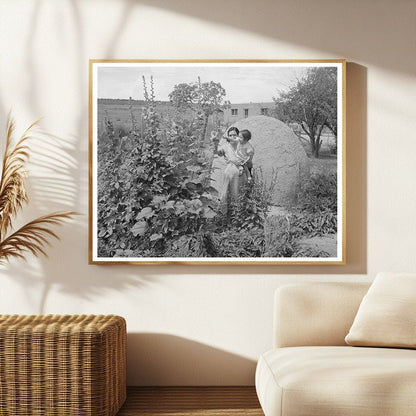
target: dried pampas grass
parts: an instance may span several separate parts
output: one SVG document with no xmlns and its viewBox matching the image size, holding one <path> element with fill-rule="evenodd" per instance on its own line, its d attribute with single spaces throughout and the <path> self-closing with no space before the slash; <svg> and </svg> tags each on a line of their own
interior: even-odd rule
<svg viewBox="0 0 416 416">
<path fill-rule="evenodd" d="M 29 126 L 15 144 L 13 139 L 15 127 L 13 120 L 8 116 L 6 145 L 3 157 L 0 184 L 0 264 L 7 262 L 11 257 L 24 258 L 25 251 L 37 255 L 42 254 L 46 256 L 45 247 L 50 244 L 49 240 L 51 237 L 59 239 L 58 235 L 50 227 L 57 225 L 78 214 L 75 212 L 58 212 L 43 216 L 29 222 L 14 232 L 10 233 L 12 226 L 12 220 L 28 201 L 25 185 L 25 180 L 27 176 L 26 165 L 29 158 L 29 149 L 26 143 L 31 137 L 31 133 L 38 120 Z"/>
</svg>

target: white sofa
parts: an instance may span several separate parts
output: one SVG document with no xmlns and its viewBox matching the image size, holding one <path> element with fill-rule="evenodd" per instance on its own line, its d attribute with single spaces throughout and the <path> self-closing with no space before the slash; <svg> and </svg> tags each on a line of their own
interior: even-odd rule
<svg viewBox="0 0 416 416">
<path fill-rule="evenodd" d="M 274 321 L 274 348 L 261 356 L 258 362 L 256 373 L 256 389 L 261 406 L 266 416 L 408 416 L 416 415 L 416 349 L 347 346 L 344 340 L 354 320 L 360 304 L 370 285 L 357 283 L 308 283 L 280 287 L 275 294 Z M 416 334 L 416 328 L 412 325 L 408 328 Z"/>
</svg>

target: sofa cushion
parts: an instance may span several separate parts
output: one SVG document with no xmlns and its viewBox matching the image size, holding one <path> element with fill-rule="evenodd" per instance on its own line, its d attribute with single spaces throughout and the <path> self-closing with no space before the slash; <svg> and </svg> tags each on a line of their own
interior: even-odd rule
<svg viewBox="0 0 416 416">
<path fill-rule="evenodd" d="M 347 344 L 357 346 L 399 347 L 408 348 L 416 348 L 416 274 L 379 273 L 376 277 L 362 301 L 350 330 L 345 339 Z"/>
<path fill-rule="evenodd" d="M 311 282 L 305 283 L 292 284 L 279 287 L 275 292 L 274 313 L 274 332 L 273 347 L 310 346 L 345 346 L 345 336 L 352 324 L 363 297 L 367 292 L 370 285 L 366 283 L 360 283 Z"/>
<path fill-rule="evenodd" d="M 371 348 L 355 348 L 347 346 L 300 347 L 278 348 L 265 353 L 259 359 L 256 372 L 256 387 L 259 400 L 266 416 L 335 416 L 359 415 L 364 416 L 402 416 L 416 415 L 416 351 L 403 349 Z"/>
</svg>

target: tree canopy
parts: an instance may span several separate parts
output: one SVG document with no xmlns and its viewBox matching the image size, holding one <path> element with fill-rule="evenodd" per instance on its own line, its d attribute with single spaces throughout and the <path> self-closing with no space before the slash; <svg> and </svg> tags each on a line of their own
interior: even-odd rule
<svg viewBox="0 0 416 416">
<path fill-rule="evenodd" d="M 184 83 L 176 84 L 173 90 L 169 95 L 170 101 L 180 110 L 190 108 L 200 113 L 204 119 L 204 138 L 205 136 L 208 117 L 213 114 L 213 113 L 226 107 L 229 103 L 225 100 L 226 92 L 221 84 L 213 81 L 201 83 L 199 76 L 198 81 L 193 83 Z"/>
<path fill-rule="evenodd" d="M 222 84 L 213 81 L 201 83 L 198 77 L 198 82 L 190 83 L 184 83 L 176 84 L 173 90 L 169 95 L 170 102 L 179 107 L 191 107 L 198 104 L 206 114 L 211 114 L 218 109 L 222 108 L 223 105 L 226 104 L 224 100 L 226 93 L 225 89 L 220 85 Z"/>
<path fill-rule="evenodd" d="M 305 77 L 297 81 L 296 85 L 292 86 L 287 92 L 281 93 L 279 97 L 273 98 L 276 104 L 278 117 L 285 122 L 293 122 L 299 124 L 308 137 L 310 144 L 312 153 L 314 157 L 318 157 L 322 142 L 321 136 L 322 131 L 325 126 L 329 128 L 336 138 L 337 136 L 337 69 L 333 67 L 318 67 L 309 69 Z"/>
</svg>

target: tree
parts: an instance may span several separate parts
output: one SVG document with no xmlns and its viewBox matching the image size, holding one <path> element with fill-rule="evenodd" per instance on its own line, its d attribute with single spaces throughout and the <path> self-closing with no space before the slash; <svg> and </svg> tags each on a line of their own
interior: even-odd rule
<svg viewBox="0 0 416 416">
<path fill-rule="evenodd" d="M 194 83 L 190 84 L 186 83 L 175 84 L 173 91 L 169 95 L 170 100 L 177 108 L 181 109 L 192 108 L 192 105 L 197 102 L 197 90 L 198 84 Z"/>
<path fill-rule="evenodd" d="M 226 93 L 225 89 L 220 84 L 213 81 L 202 83 L 198 76 L 198 82 L 192 83 L 183 83 L 175 85 L 173 90 L 169 95 L 170 101 L 181 111 L 189 108 L 196 111 L 197 117 L 203 117 L 203 137 L 205 137 L 209 116 L 226 107 L 229 103 L 224 100 Z"/>
<path fill-rule="evenodd" d="M 276 104 L 278 117 L 284 121 L 298 123 L 308 137 L 310 143 L 312 155 L 318 159 L 322 141 L 321 136 L 324 126 L 328 127 L 332 132 L 336 139 L 337 135 L 337 75 L 336 68 L 326 67 L 310 68 L 305 77 L 297 81 L 297 83 L 286 92 L 282 93 L 277 98 L 272 97 Z"/>
</svg>

